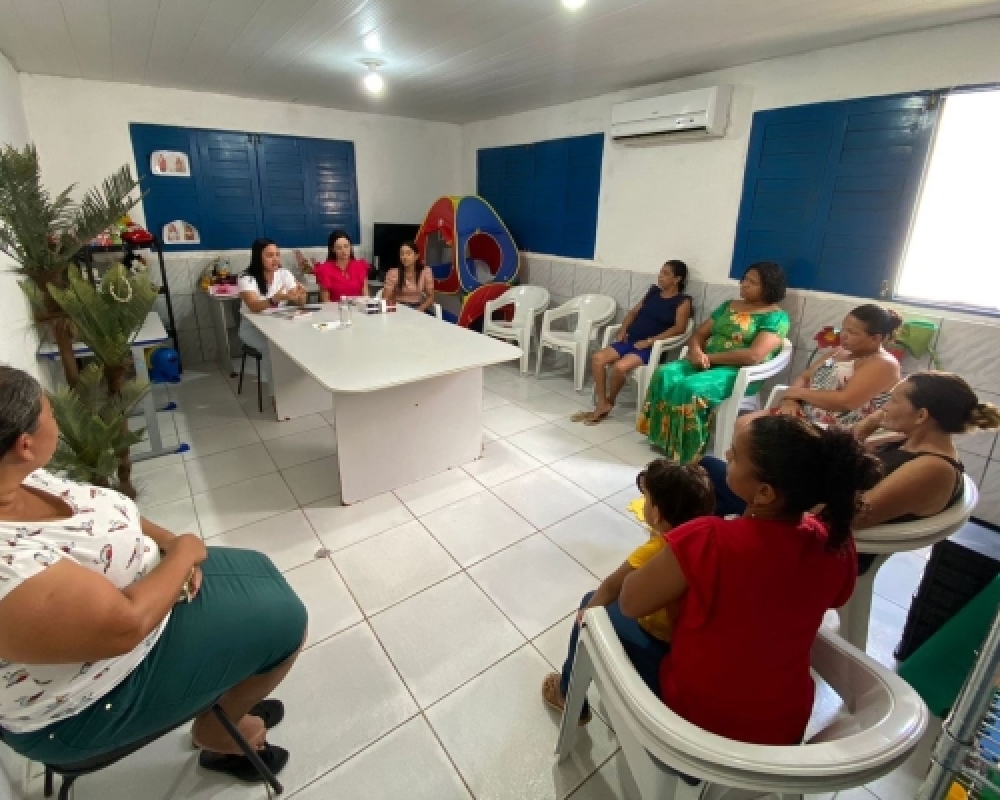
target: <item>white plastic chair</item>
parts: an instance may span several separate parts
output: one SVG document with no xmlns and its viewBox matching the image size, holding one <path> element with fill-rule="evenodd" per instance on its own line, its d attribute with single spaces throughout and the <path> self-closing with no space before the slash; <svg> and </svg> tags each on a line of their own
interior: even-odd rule
<svg viewBox="0 0 1000 800">
<path fill-rule="evenodd" d="M 864 785 L 898 768 L 915 751 L 928 724 L 928 710 L 919 696 L 906 682 L 831 631 L 821 628 L 812 649 L 811 666 L 854 712 L 840 715 L 803 745 L 790 746 L 761 746 L 730 740 L 704 731 L 675 714 L 647 687 L 630 663 L 603 607 L 588 610 L 582 627 L 556 750 L 560 762 L 569 755 L 581 728 L 577 722 L 588 687 L 593 680 L 622 749 L 627 767 L 622 777 L 625 796 L 651 800 L 693 800 L 704 798 L 739 800 L 775 793 L 784 800 L 801 799 L 803 794 L 832 792 Z M 688 786 L 673 770 L 701 780 L 697 786 Z"/>
<path fill-rule="evenodd" d="M 688 321 L 686 329 L 682 334 L 668 339 L 655 341 L 651 349 L 648 364 L 637 368 L 631 373 L 631 378 L 636 382 L 638 389 L 636 414 L 638 419 L 641 413 L 651 378 L 656 368 L 660 366 L 668 352 L 686 344 L 693 334 L 695 325 L 693 318 Z M 621 323 L 606 327 L 603 342 L 603 348 L 609 347 L 613 339 L 621 329 Z"/>
<path fill-rule="evenodd" d="M 962 528 L 969 520 L 978 502 L 978 490 L 972 478 L 965 474 L 962 500 L 939 514 L 910 522 L 888 523 L 854 532 L 855 543 L 858 553 L 876 555 L 875 561 L 864 575 L 858 576 L 854 592 L 849 602 L 840 610 L 842 634 L 846 640 L 859 649 L 866 648 L 873 593 L 877 572 L 893 553 L 916 550 L 936 544 Z"/>
<path fill-rule="evenodd" d="M 539 374 L 545 347 L 570 354 L 574 361 L 574 382 L 577 392 L 582 390 L 587 363 L 590 343 L 596 340 L 601 327 L 608 323 L 614 316 L 617 305 L 613 297 L 597 294 L 584 294 L 570 300 L 561 306 L 544 312 L 536 363 L 536 378 Z M 553 331 L 551 327 L 552 321 L 574 315 L 577 316 L 576 328 L 571 331 Z"/>
<path fill-rule="evenodd" d="M 549 291 L 543 287 L 529 286 L 517 286 L 510 289 L 496 299 L 485 303 L 483 321 L 483 333 L 496 338 L 516 341 L 522 352 L 520 369 L 523 374 L 528 371 L 530 351 L 535 335 L 535 325 L 536 317 L 547 309 L 550 301 Z M 510 322 L 492 319 L 494 312 L 510 304 L 514 305 L 514 316 Z"/>
<path fill-rule="evenodd" d="M 793 351 L 793 343 L 786 338 L 782 344 L 781 351 L 771 359 L 758 365 L 740 368 L 732 394 L 718 406 L 715 413 L 712 454 L 723 459 L 732 442 L 735 424 L 741 410 L 757 410 L 759 406 L 759 393 L 748 398 L 747 389 L 751 384 L 771 378 L 783 371 L 790 364 Z M 682 352 L 681 357 L 685 357 L 686 352 Z"/>
<path fill-rule="evenodd" d="M 443 320 L 443 314 L 441 305 L 438 303 L 434 303 L 433 306 L 435 316 L 439 320 Z M 375 293 L 374 299 L 383 300 L 384 289 L 380 289 Z"/>
</svg>

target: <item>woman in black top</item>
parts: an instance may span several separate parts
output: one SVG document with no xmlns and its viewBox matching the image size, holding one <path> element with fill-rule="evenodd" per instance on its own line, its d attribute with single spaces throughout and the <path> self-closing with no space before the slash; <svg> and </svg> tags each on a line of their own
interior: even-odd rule
<svg viewBox="0 0 1000 800">
<path fill-rule="evenodd" d="M 851 428 L 858 439 L 865 441 L 879 428 L 898 434 L 891 442 L 874 445 L 872 449 L 882 463 L 884 476 L 875 487 L 864 493 L 862 505 L 854 525 L 855 529 L 869 528 L 884 523 L 909 521 L 938 514 L 959 500 L 964 488 L 964 469 L 953 440 L 953 435 L 1000 428 L 1000 407 L 980 401 L 967 382 L 958 375 L 941 372 L 920 372 L 897 384 L 884 408 Z M 707 457 L 700 462 L 709 471 L 716 489 L 718 515 L 742 513 L 741 503 L 726 485 L 726 465 L 721 460 Z"/>
</svg>

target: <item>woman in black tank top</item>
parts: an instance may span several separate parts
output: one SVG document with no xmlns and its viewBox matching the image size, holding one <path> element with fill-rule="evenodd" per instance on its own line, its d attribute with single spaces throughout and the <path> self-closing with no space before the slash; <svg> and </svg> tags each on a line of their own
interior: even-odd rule
<svg viewBox="0 0 1000 800">
<path fill-rule="evenodd" d="M 953 435 L 977 430 L 993 430 L 1000 426 L 1000 408 L 981 402 L 966 381 L 954 374 L 938 372 L 923 372 L 914 374 L 896 386 L 886 407 L 854 426 L 855 435 L 864 441 L 880 428 L 899 434 L 898 441 L 875 449 L 885 471 L 883 479 L 864 495 L 862 509 L 854 527 L 865 528 L 884 523 L 908 521 L 934 515 L 943 511 L 961 498 L 964 486 L 964 469 L 953 440 Z"/>
<path fill-rule="evenodd" d="M 921 372 L 911 376 L 897 385 L 885 407 L 851 428 L 856 437 L 865 442 L 880 428 L 898 434 L 893 442 L 871 448 L 883 465 L 884 476 L 875 487 L 863 494 L 861 509 L 854 525 L 855 530 L 886 523 L 909 521 L 938 514 L 959 500 L 964 489 L 964 468 L 952 439 L 955 434 L 1000 428 L 1000 408 L 980 401 L 968 384 L 958 375 L 939 372 Z M 727 487 L 725 462 L 707 456 L 700 463 L 709 473 L 716 491 L 716 513 L 721 516 L 743 513 L 743 502 Z"/>
</svg>

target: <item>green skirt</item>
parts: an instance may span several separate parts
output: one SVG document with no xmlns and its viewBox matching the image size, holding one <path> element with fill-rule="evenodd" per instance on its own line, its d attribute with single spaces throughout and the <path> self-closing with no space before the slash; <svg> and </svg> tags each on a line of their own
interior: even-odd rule
<svg viewBox="0 0 1000 800">
<path fill-rule="evenodd" d="M 269 672 L 293 655 L 305 639 L 307 610 L 269 558 L 259 552 L 210 546 L 202 569 L 204 578 L 201 591 L 192 603 L 176 605 L 160 638 L 137 668 L 119 685 L 81 713 L 26 735 L 4 732 L 3 739 L 12 749 L 34 761 L 52 764 L 69 764 L 94 758 L 186 722 L 231 688 L 250 677 Z"/>
<path fill-rule="evenodd" d="M 636 430 L 646 435 L 652 443 L 663 450 L 669 458 L 683 464 L 697 460 L 703 452 L 709 439 L 712 413 L 717 406 L 731 395 L 739 371 L 738 367 L 718 366 L 703 371 L 697 370 L 686 358 L 663 365 L 654 372 Z"/>
</svg>

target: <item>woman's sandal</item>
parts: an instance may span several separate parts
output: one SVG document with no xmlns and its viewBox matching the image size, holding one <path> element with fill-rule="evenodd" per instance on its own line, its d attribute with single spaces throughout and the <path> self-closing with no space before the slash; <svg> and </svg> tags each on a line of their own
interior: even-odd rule
<svg viewBox="0 0 1000 800">
<path fill-rule="evenodd" d="M 588 411 L 580 411 L 575 413 L 570 417 L 570 421 L 575 422 L 583 422 L 587 420 L 590 416 L 592 412 Z"/>
<path fill-rule="evenodd" d="M 562 694 L 560 687 L 561 675 L 554 672 L 547 675 L 543 681 L 542 692 L 542 696 L 546 705 L 553 710 L 561 714 L 565 711 L 565 698 Z M 593 717 L 589 707 L 585 706 L 579 718 L 579 725 L 585 725 L 589 723 Z"/>
<path fill-rule="evenodd" d="M 223 754 L 202 750 L 199 756 L 199 764 L 203 769 L 227 775 L 247 783 L 261 783 L 264 779 L 250 760 L 244 755 Z M 283 748 L 267 743 L 257 754 L 274 775 L 280 773 L 287 764 L 289 759 L 289 752 Z"/>
<path fill-rule="evenodd" d="M 599 413 L 595 411 L 588 414 L 587 418 L 582 421 L 585 426 L 595 426 L 606 419 L 611 412 L 609 411 Z"/>
</svg>

